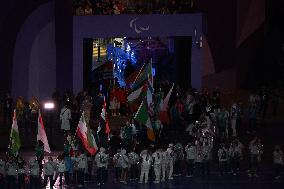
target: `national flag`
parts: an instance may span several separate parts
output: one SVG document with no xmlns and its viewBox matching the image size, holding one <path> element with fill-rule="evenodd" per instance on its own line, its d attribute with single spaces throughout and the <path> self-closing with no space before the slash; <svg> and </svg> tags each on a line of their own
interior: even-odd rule
<svg viewBox="0 0 284 189">
<path fill-rule="evenodd" d="M 83 145 L 88 152 L 92 155 L 93 155 L 97 152 L 98 148 L 94 137 L 90 129 L 87 127 L 85 118 L 84 117 L 84 113 L 83 113 L 80 119 L 76 132 L 77 135 L 81 140 L 83 144 Z"/>
<path fill-rule="evenodd" d="M 133 91 L 134 90 L 140 87 L 144 82 L 148 80 L 149 76 L 151 79 L 152 75 L 152 62 L 151 62 L 147 64 L 137 77 L 134 82 L 132 86 Z"/>
<path fill-rule="evenodd" d="M 105 133 L 108 134 L 110 133 L 109 122 L 108 121 L 106 108 L 106 104 L 105 95 L 104 98 L 104 102 L 101 114 L 101 118 L 105 121 Z"/>
<path fill-rule="evenodd" d="M 128 95 L 127 100 L 129 103 L 133 103 L 137 100 L 142 98 L 146 96 L 147 92 L 147 85 L 144 85 L 142 86 Z"/>
<path fill-rule="evenodd" d="M 17 155 L 19 150 L 21 146 L 19 132 L 18 127 L 16 114 L 16 110 L 14 110 L 14 113 L 12 126 L 10 136 L 10 148 L 11 152 L 13 155 Z"/>
<path fill-rule="evenodd" d="M 140 70 L 136 70 L 138 71 L 135 71 L 128 76 L 125 80 L 126 85 L 130 86 L 135 80 L 138 76 L 140 74 Z"/>
<path fill-rule="evenodd" d="M 173 90 L 174 86 L 174 83 L 166 96 L 164 100 L 161 100 L 159 114 L 159 118 L 161 122 L 165 124 L 169 124 L 170 123 L 170 119 L 168 113 L 168 106 L 169 100 Z"/>
<path fill-rule="evenodd" d="M 39 140 L 43 142 L 44 146 L 44 151 L 50 153 L 51 153 L 51 152 L 48 141 L 46 134 L 45 129 L 43 122 L 43 121 L 40 110 L 39 109 L 38 123 L 38 127 L 37 140 Z"/>
<path fill-rule="evenodd" d="M 153 80 L 152 76 L 148 75 L 148 81 L 147 96 L 147 103 L 149 107 L 150 105 L 153 101 L 153 95 L 154 91 L 153 84 Z"/>
<path fill-rule="evenodd" d="M 154 141 L 155 141 L 155 137 L 154 132 L 152 127 L 150 118 L 148 113 L 147 106 L 143 100 L 136 114 L 135 115 L 134 119 L 138 122 L 146 126 L 147 126 L 147 135 L 149 140 Z"/>
</svg>

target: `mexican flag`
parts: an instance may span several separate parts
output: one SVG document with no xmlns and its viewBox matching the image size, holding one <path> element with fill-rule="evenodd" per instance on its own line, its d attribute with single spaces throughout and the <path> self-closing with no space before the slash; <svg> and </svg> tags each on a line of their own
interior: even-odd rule
<svg viewBox="0 0 284 189">
<path fill-rule="evenodd" d="M 150 118 L 148 113 L 147 106 L 143 100 L 134 118 L 135 120 L 143 125 L 147 126 L 147 135 L 149 140 L 154 141 L 155 141 L 155 135 L 152 127 Z"/>
<path fill-rule="evenodd" d="M 80 119 L 76 132 L 77 135 L 81 140 L 83 144 L 83 145 L 88 152 L 92 155 L 93 155 L 97 152 L 98 148 L 93 135 L 91 131 L 92 130 L 88 128 L 86 124 L 86 121 L 84 117 L 84 113 L 83 113 Z"/>
<path fill-rule="evenodd" d="M 16 110 L 14 110 L 14 113 L 12 126 L 10 136 L 10 148 L 11 152 L 13 155 L 17 155 L 19 150 L 21 146 L 19 132 L 17 123 Z"/>
<path fill-rule="evenodd" d="M 43 122 L 43 120 L 40 112 L 39 110 L 38 123 L 38 127 L 37 140 L 39 140 L 43 142 L 44 146 L 44 151 L 50 153 L 51 153 L 51 152 L 48 141 L 46 134 L 45 129 Z"/>
<path fill-rule="evenodd" d="M 106 108 L 106 104 L 105 95 L 104 98 L 104 102 L 101 114 L 101 118 L 105 121 L 105 133 L 108 134 L 110 133 L 109 122 L 108 121 Z"/>
</svg>

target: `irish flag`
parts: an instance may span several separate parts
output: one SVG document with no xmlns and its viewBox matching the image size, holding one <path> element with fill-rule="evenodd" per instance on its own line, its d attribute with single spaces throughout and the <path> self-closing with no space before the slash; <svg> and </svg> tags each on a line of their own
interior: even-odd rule
<svg viewBox="0 0 284 189">
<path fill-rule="evenodd" d="M 83 144 L 83 145 L 88 152 L 92 155 L 94 155 L 96 152 L 98 148 L 93 135 L 90 129 L 87 127 L 86 122 L 84 117 L 84 113 L 83 112 L 79 122 L 76 132 L 77 136 L 80 138 Z"/>
<path fill-rule="evenodd" d="M 154 141 L 155 141 L 155 135 L 152 127 L 150 118 L 148 112 L 147 107 L 144 101 L 143 100 L 136 114 L 135 115 L 134 119 L 138 122 L 146 126 L 147 126 L 147 135 L 149 140 Z"/>
<path fill-rule="evenodd" d="M 12 154 L 17 155 L 19 150 L 21 146 L 19 132 L 17 123 L 16 110 L 14 110 L 14 113 L 12 126 L 10 136 L 10 149 Z"/>
<path fill-rule="evenodd" d="M 101 118 L 105 121 L 105 133 L 108 134 L 110 133 L 110 130 L 108 121 L 107 117 L 106 104 L 105 95 L 104 98 L 104 102 L 101 114 Z"/>
<path fill-rule="evenodd" d="M 38 123 L 38 127 L 37 140 L 39 140 L 43 142 L 44 146 L 44 151 L 50 153 L 51 153 L 51 152 L 48 141 L 46 134 L 45 129 L 43 122 L 42 115 L 41 117 L 41 113 L 39 110 Z"/>
</svg>

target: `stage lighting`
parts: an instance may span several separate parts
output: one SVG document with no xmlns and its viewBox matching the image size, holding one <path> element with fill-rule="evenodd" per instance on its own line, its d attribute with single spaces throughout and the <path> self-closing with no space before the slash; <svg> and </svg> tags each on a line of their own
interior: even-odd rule
<svg viewBox="0 0 284 189">
<path fill-rule="evenodd" d="M 45 109 L 49 110 L 54 109 L 55 105 L 53 102 L 48 102 L 44 103 L 44 109 Z"/>
</svg>

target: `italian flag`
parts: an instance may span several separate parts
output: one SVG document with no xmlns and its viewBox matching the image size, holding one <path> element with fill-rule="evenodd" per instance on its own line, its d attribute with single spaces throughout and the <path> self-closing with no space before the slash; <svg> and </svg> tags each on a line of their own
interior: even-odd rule
<svg viewBox="0 0 284 189">
<path fill-rule="evenodd" d="M 109 123 L 107 117 L 106 104 L 105 95 L 104 97 L 104 102 L 101 114 L 101 118 L 105 121 L 105 133 L 108 134 L 110 133 Z"/>
<path fill-rule="evenodd" d="M 88 152 L 92 155 L 93 155 L 97 152 L 98 148 L 93 135 L 91 131 L 87 126 L 84 116 L 84 114 L 83 112 L 79 122 L 76 132 L 77 135 L 81 140 L 83 144 L 83 145 Z"/>
<path fill-rule="evenodd" d="M 143 125 L 147 126 L 147 135 L 149 140 L 154 141 L 155 141 L 155 135 L 152 127 L 150 118 L 148 112 L 146 104 L 145 104 L 143 100 L 134 118 L 135 120 Z"/>
<path fill-rule="evenodd" d="M 11 152 L 13 155 L 17 155 L 19 150 L 21 146 L 19 132 L 17 123 L 16 110 L 14 110 L 13 120 L 10 136 L 10 148 Z"/>
<path fill-rule="evenodd" d="M 43 121 L 40 110 L 39 109 L 38 123 L 38 127 L 37 140 L 39 140 L 43 142 L 44 146 L 44 151 L 50 153 L 51 153 L 51 152 L 48 141 L 46 134 L 45 129 L 43 122 Z"/>
</svg>

